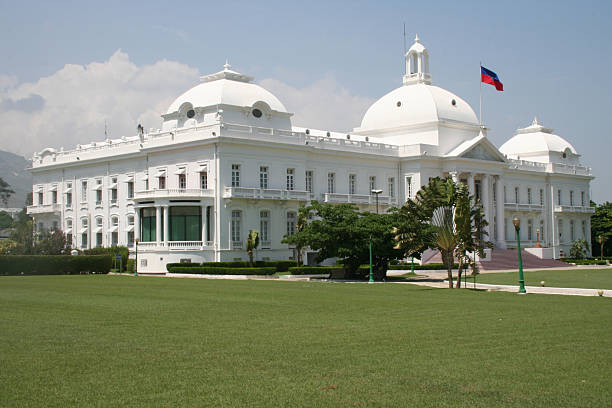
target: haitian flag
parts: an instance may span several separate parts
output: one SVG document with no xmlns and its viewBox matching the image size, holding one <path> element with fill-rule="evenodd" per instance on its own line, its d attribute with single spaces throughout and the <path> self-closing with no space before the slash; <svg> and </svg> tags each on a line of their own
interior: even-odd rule
<svg viewBox="0 0 612 408">
<path fill-rule="evenodd" d="M 496 90 L 501 91 L 503 91 L 503 85 L 500 81 L 496 73 L 486 68 L 481 66 L 481 82 L 493 85 L 495 86 Z"/>
</svg>

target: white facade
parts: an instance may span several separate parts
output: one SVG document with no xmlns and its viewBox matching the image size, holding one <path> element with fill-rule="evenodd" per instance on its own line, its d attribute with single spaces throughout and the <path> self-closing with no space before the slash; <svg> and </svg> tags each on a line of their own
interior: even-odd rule
<svg viewBox="0 0 612 408">
<path fill-rule="evenodd" d="M 417 40 L 406 55 L 406 70 L 402 86 L 382 97 L 366 112 L 360 126 L 349 134 L 294 127 L 291 123 L 291 115 L 274 95 L 252 82 L 251 78 L 231 70 L 228 64 L 218 73 L 202 77 L 202 82 L 176 99 L 164 115 L 162 129 L 140 130 L 138 135 L 82 145 L 71 151 L 44 150 L 33 156 L 34 204 L 28 208 L 37 228 L 58 227 L 71 236 L 75 249 L 116 244 L 133 247 L 138 238 L 139 272 L 164 272 L 166 263 L 189 259 L 193 262 L 247 259 L 245 244 L 249 229 L 259 230 L 261 243 L 256 255 L 257 259 L 291 259 L 295 252 L 281 241 L 284 235 L 294 231 L 298 206 L 313 200 L 334 203 L 354 203 L 363 209 L 375 210 L 376 200 L 371 189 L 383 190 L 378 199 L 381 210 L 401 205 L 432 177 L 447 176 L 467 183 L 472 193 L 481 198 L 489 224 L 489 236 L 498 249 L 516 246 L 511 218 L 521 217 L 521 241 L 528 247 L 536 243 L 536 231 L 540 229 L 542 245 L 553 248 L 556 257 L 568 250 L 574 240 L 583 238 L 590 242 L 590 169 L 582 166 L 572 145 L 536 122 L 521 130 L 498 150 L 486 137 L 486 132 L 468 103 L 452 93 L 431 84 L 428 50 Z"/>
</svg>

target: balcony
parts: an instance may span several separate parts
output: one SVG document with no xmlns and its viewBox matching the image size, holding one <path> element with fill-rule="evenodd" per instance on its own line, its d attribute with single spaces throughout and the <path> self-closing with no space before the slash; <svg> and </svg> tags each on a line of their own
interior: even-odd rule
<svg viewBox="0 0 612 408">
<path fill-rule="evenodd" d="M 143 252 L 160 250 L 167 251 L 165 250 L 174 251 L 200 250 L 207 249 L 212 249 L 213 241 L 174 241 L 162 242 L 158 243 L 154 241 L 150 242 L 139 242 L 138 246 L 138 250 Z"/>
<path fill-rule="evenodd" d="M 365 204 L 369 204 L 376 205 L 376 195 L 349 194 L 327 193 L 323 193 L 321 196 L 323 202 L 330 203 L 344 203 Z M 378 201 L 379 205 L 384 206 L 392 206 L 397 205 L 397 198 L 388 196 L 379 196 Z"/>
<path fill-rule="evenodd" d="M 558 205 L 554 205 L 554 211 L 557 213 L 561 212 L 568 213 L 575 213 L 592 214 L 596 211 L 594 207 L 584 206 L 559 205 Z"/>
<path fill-rule="evenodd" d="M 48 214 L 59 213 L 61 210 L 61 205 L 59 204 L 46 204 L 44 205 L 32 205 L 27 207 L 27 212 L 29 215 L 36 214 L 41 214 L 50 213 Z"/>
<path fill-rule="evenodd" d="M 542 212 L 544 207 L 543 206 L 543 205 L 538 204 L 512 203 L 506 202 L 503 207 L 507 210 L 518 212 L 529 212 L 531 213 L 536 212 Z"/>
<path fill-rule="evenodd" d="M 214 190 L 210 189 L 159 189 L 155 190 L 147 190 L 136 192 L 135 191 L 134 200 L 145 199 L 172 198 L 193 198 L 210 197 L 214 197 Z"/>
<path fill-rule="evenodd" d="M 289 200 L 295 200 L 306 201 L 310 199 L 310 193 L 306 191 L 273 189 L 250 188 L 246 187 L 225 187 L 223 197 L 226 198 L 239 198 L 262 199 Z"/>
</svg>

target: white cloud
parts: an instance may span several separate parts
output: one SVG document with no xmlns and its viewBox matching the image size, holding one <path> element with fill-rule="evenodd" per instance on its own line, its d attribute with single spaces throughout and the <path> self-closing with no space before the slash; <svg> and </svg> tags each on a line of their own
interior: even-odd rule
<svg viewBox="0 0 612 408">
<path fill-rule="evenodd" d="M 373 99 L 352 94 L 349 90 L 343 87 L 332 77 L 325 77 L 302 89 L 296 88 L 274 79 L 265 79 L 259 82 L 263 87 L 267 89 L 280 99 L 288 110 L 293 113 L 292 122 L 295 126 L 301 126 L 315 128 L 323 130 L 349 131 L 360 125 L 363 114 L 374 101 Z"/>
<path fill-rule="evenodd" d="M 7 150 L 29 156 L 45 147 L 63 147 L 70 149 L 76 145 L 104 139 L 104 121 L 108 124 L 109 136 L 114 138 L 135 134 L 137 124 L 142 123 L 145 128 L 160 127 L 161 121 L 160 116 L 177 96 L 198 82 L 199 73 L 197 69 L 176 62 L 161 60 L 151 65 L 138 66 L 129 60 L 128 55 L 118 50 L 105 62 L 95 62 L 85 65 L 67 65 L 49 77 L 42 78 L 36 82 L 18 84 L 14 77 L 0 75 L 0 149 Z"/>
</svg>

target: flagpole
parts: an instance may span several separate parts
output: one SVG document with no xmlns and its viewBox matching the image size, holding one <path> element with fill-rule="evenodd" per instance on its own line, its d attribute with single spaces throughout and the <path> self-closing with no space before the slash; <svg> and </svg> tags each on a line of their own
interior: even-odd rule
<svg viewBox="0 0 612 408">
<path fill-rule="evenodd" d="M 482 84 L 482 79 L 481 77 L 479 81 L 480 85 L 480 96 L 479 113 L 479 117 L 480 125 L 482 126 Z M 482 75 L 482 62 L 480 62 L 480 75 Z"/>
</svg>

